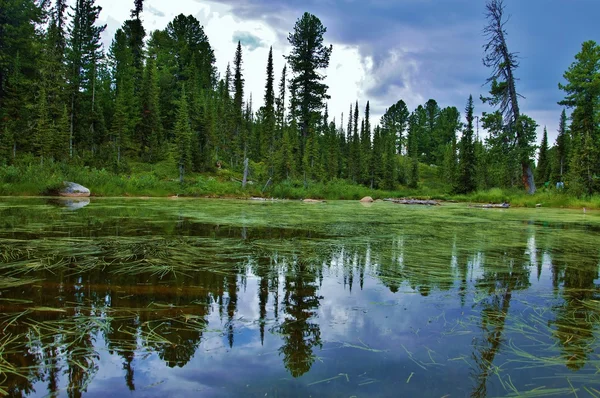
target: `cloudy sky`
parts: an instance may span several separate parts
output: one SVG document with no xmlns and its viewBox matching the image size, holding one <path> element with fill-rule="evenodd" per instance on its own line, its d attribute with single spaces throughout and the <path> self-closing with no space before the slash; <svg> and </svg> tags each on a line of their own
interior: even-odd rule
<svg viewBox="0 0 600 398">
<path fill-rule="evenodd" d="M 262 104 L 268 48 L 272 45 L 277 80 L 284 64 L 283 55 L 290 51 L 286 36 L 303 12 L 308 11 L 319 17 L 327 28 L 325 41 L 335 46 L 326 79 L 330 89 L 330 113 L 339 123 L 341 112 L 347 114 L 350 103 L 358 100 L 362 109 L 370 99 L 373 114 L 377 119 L 391 105 L 403 98 L 411 110 L 431 98 L 436 99 L 441 106 L 456 106 L 462 111 L 470 93 L 476 99 L 487 91 L 482 85 L 490 72 L 481 63 L 484 40 L 481 34 L 484 24 L 484 0 L 216 0 L 146 0 L 143 18 L 146 30 L 163 29 L 178 13 L 192 14 L 201 22 L 215 51 L 219 71 L 223 73 L 228 62 L 232 62 L 237 41 L 241 41 L 244 47 L 244 72 L 247 98 L 252 92 L 255 109 Z M 521 66 L 518 70 L 518 89 L 526 98 L 521 101 L 522 111 L 535 119 L 542 126 L 547 125 L 551 142 L 555 137 L 561 108 L 555 103 L 563 97 L 557 86 L 585 40 L 600 41 L 597 18 L 600 13 L 600 0 L 505 0 L 510 20 L 507 25 L 509 50 L 521 54 Z M 117 29 L 128 16 L 134 0 L 96 0 L 103 8 L 100 21 L 108 25 L 104 39 L 107 46 Z M 487 110 L 477 99 L 476 112 Z"/>
</svg>

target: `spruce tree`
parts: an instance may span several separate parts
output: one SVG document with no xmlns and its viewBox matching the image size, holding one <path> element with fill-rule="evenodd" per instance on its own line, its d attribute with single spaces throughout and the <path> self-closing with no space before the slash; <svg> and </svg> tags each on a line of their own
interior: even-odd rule
<svg viewBox="0 0 600 398">
<path fill-rule="evenodd" d="M 360 143 L 361 145 L 361 183 L 366 184 L 372 185 L 372 181 L 371 146 L 371 136 L 370 113 L 370 103 L 371 102 L 367 101 L 365 112 L 364 125 L 361 131 Z"/>
<path fill-rule="evenodd" d="M 235 152 L 236 158 L 240 159 L 245 152 L 247 144 L 244 131 L 244 111 L 243 107 L 244 89 L 244 80 L 242 74 L 242 50 L 241 43 L 239 40 L 237 46 L 234 61 L 234 79 L 233 84 L 234 88 L 233 107 L 234 134 Z"/>
<path fill-rule="evenodd" d="M 580 192 L 591 193 L 598 189 L 596 176 L 600 173 L 600 153 L 597 148 L 600 143 L 600 129 L 597 116 L 600 112 L 600 61 L 600 46 L 593 41 L 587 41 L 582 44 L 581 51 L 575 56 L 575 60 L 564 74 L 565 84 L 559 84 L 559 88 L 565 92 L 566 96 L 559 104 L 573 109 L 571 126 L 572 146 L 570 153 L 570 180 L 572 186 L 577 185 Z"/>
<path fill-rule="evenodd" d="M 566 111 L 563 109 L 561 113 L 557 138 L 556 139 L 556 169 L 554 173 L 556 177 L 555 182 L 564 181 L 563 177 L 568 171 L 568 165 L 570 142 L 570 136 L 568 131 Z"/>
<path fill-rule="evenodd" d="M 305 142 L 309 134 L 309 129 L 315 128 L 319 120 L 319 112 L 324 107 L 324 100 L 331 98 L 327 95 L 328 86 L 323 81 L 326 76 L 318 71 L 328 68 L 332 47 L 325 47 L 323 37 L 327 30 L 316 16 L 305 12 L 302 17 L 296 21 L 293 32 L 289 34 L 288 40 L 292 48 L 291 53 L 286 57 L 292 70 L 293 75 L 290 82 L 292 91 L 296 92 L 297 96 L 291 106 L 298 112 L 301 140 L 300 150 L 303 151 Z"/>
<path fill-rule="evenodd" d="M 69 29 L 69 37 L 66 54 L 68 85 L 70 108 L 70 138 L 69 153 L 72 158 L 75 145 L 81 144 L 90 149 L 92 149 L 96 124 L 99 120 L 95 100 L 95 92 L 97 81 L 97 75 L 99 64 L 103 57 L 103 52 L 101 48 L 101 34 L 105 29 L 107 25 L 97 26 L 96 22 L 102 8 L 95 5 L 95 0 L 76 0 L 73 10 L 74 14 Z"/>
<path fill-rule="evenodd" d="M 407 106 L 403 100 L 399 100 L 399 101 L 387 109 L 381 120 L 382 128 L 386 133 L 391 135 L 394 140 L 394 144 L 396 148 L 396 153 L 401 154 L 405 144 L 405 139 L 404 134 L 407 127 L 407 124 L 410 113 Z"/>
<path fill-rule="evenodd" d="M 161 158 L 162 150 L 162 145 L 164 141 L 159 99 L 159 92 L 156 67 L 154 57 L 149 57 L 146 63 L 141 95 L 141 119 L 139 128 L 140 142 L 141 144 L 140 149 L 142 157 L 145 161 L 155 162 Z"/>
<path fill-rule="evenodd" d="M 277 138 L 280 139 L 282 138 L 284 127 L 285 129 L 285 112 L 286 104 L 285 100 L 286 94 L 286 85 L 287 65 L 283 66 L 281 78 L 279 85 L 279 94 L 276 101 L 277 107 L 277 129 L 278 131 Z"/>
<path fill-rule="evenodd" d="M 473 138 L 474 132 L 474 127 L 473 123 L 474 119 L 474 108 L 472 95 L 470 96 L 465 111 L 467 123 L 462 135 L 460 144 L 459 165 L 459 172 L 457 184 L 455 191 L 464 194 L 472 192 L 476 189 L 476 183 L 475 179 L 476 175 L 476 168 L 475 150 Z"/>
<path fill-rule="evenodd" d="M 538 161 L 536 171 L 536 177 L 539 182 L 542 183 L 549 181 L 550 173 L 550 166 L 548 154 L 548 143 L 547 130 L 545 127 L 541 144 L 539 151 Z"/>
<path fill-rule="evenodd" d="M 174 128 L 175 146 L 177 163 L 180 177 L 180 183 L 183 183 L 185 172 L 191 168 L 191 143 L 192 133 L 190 125 L 188 107 L 188 103 L 184 85 L 182 85 L 181 96 L 178 102 L 176 123 Z"/>
<path fill-rule="evenodd" d="M 266 71 L 267 73 L 264 100 L 264 121 L 262 131 L 261 153 L 265 156 L 270 169 L 272 166 L 272 160 L 275 147 L 275 140 L 276 118 L 274 84 L 274 74 L 273 61 L 272 46 L 269 52 Z"/>
<path fill-rule="evenodd" d="M 50 160 L 52 153 L 52 141 L 54 137 L 54 126 L 50 119 L 49 110 L 48 108 L 46 91 L 44 85 L 42 84 L 38 93 L 37 114 L 37 120 L 35 132 L 34 145 L 40 158 L 42 165 L 45 160 Z"/>
</svg>

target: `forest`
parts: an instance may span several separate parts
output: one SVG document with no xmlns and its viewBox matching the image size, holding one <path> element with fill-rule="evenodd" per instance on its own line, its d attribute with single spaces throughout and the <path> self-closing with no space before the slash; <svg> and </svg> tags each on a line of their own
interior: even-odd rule
<svg viewBox="0 0 600 398">
<path fill-rule="evenodd" d="M 226 71 L 217 71 L 214 50 L 200 22 L 194 16 L 178 15 L 164 29 L 147 32 L 142 22 L 143 0 L 134 0 L 129 19 L 117 30 L 109 48 L 105 50 L 100 39 L 106 27 L 97 24 L 101 9 L 93 0 L 77 0 L 69 7 L 66 1 L 0 0 L 0 194 L 46 194 L 64 178 L 76 175 L 93 186 L 97 178 L 129 179 L 150 186 L 165 180 L 182 188 L 204 185 L 191 193 L 211 194 L 206 182 L 238 184 L 237 193 L 255 183 L 252 194 L 275 196 L 279 185 L 304 188 L 311 185 L 362 186 L 369 190 L 428 192 L 463 195 L 499 188 L 534 193 L 538 189 L 561 192 L 572 197 L 590 197 L 600 190 L 600 48 L 593 40 L 584 42 L 557 88 L 564 93 L 557 142 L 549 143 L 546 129 L 538 147 L 537 136 L 541 126 L 520 111 L 518 84 L 519 55 L 510 52 L 503 0 L 488 0 L 485 9 L 483 62 L 490 72 L 486 85 L 490 92 L 477 98 L 467 97 L 464 104 L 441 108 L 433 98 L 411 111 L 403 99 L 391 104 L 379 122 L 371 119 L 370 106 L 349 98 L 348 114 L 337 120 L 328 113 L 327 102 L 332 96 L 323 80 L 334 47 L 326 42 L 327 29 L 316 15 L 305 13 L 298 18 L 288 37 L 291 48 L 284 65 L 275 65 L 271 51 L 265 62 L 264 106 L 254 110 L 251 95 L 245 91 L 245 79 L 260 77 L 244 75 L 244 52 L 240 42 Z M 476 114 L 476 99 L 491 105 L 496 111 Z M 275 67 L 282 71 L 279 82 L 274 79 Z"/>
</svg>

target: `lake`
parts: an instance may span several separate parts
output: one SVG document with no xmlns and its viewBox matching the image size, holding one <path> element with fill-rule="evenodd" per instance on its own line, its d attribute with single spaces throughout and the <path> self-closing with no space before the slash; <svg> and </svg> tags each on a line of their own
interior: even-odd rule
<svg viewBox="0 0 600 398">
<path fill-rule="evenodd" d="M 600 397 L 600 212 L 548 209 L 477 209 L 455 204 L 433 207 L 414 207 L 386 203 L 330 202 L 322 204 L 220 200 L 100 199 L 76 203 L 50 199 L 0 199 L 0 393 L 14 396 L 283 397 L 448 397 L 557 396 Z"/>
</svg>

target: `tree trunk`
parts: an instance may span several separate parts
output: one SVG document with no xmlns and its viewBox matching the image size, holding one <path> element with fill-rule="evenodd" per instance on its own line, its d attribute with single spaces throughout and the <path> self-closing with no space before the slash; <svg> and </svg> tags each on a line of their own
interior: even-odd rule
<svg viewBox="0 0 600 398">
<path fill-rule="evenodd" d="M 244 171 L 243 175 L 242 188 L 245 189 L 247 184 L 248 173 L 249 165 L 249 159 L 246 157 L 244 161 Z"/>
<path fill-rule="evenodd" d="M 522 177 L 524 186 L 528 193 L 531 195 L 535 194 L 536 190 L 536 184 L 535 186 L 534 176 L 531 167 L 531 165 L 527 163 L 522 163 L 523 175 Z"/>
<path fill-rule="evenodd" d="M 75 97 L 73 93 L 71 100 L 71 108 L 70 123 L 70 127 L 69 148 L 69 157 L 72 158 L 73 156 L 73 145 L 74 125 L 74 101 Z"/>
</svg>

